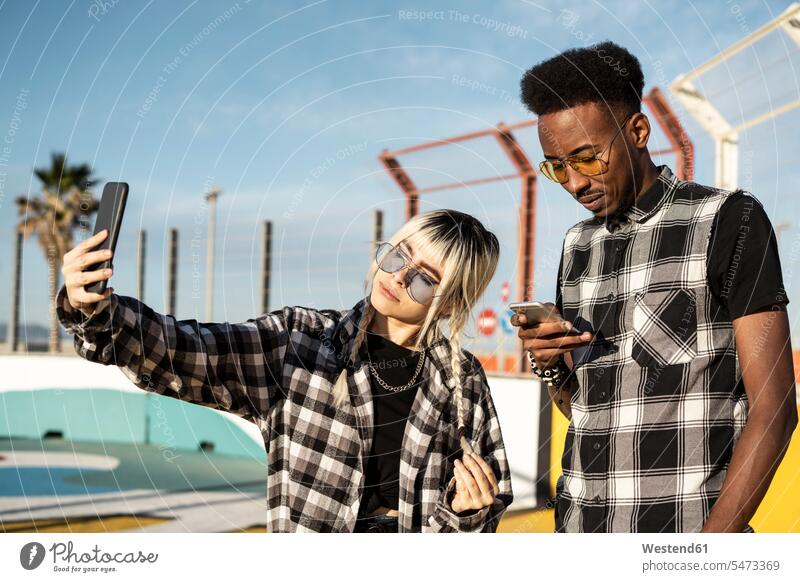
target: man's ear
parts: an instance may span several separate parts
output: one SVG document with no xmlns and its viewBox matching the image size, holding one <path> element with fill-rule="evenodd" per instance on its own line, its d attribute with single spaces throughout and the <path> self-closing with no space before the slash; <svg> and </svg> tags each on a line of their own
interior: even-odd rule
<svg viewBox="0 0 800 582">
<path fill-rule="evenodd" d="M 642 112 L 640 112 L 635 114 L 635 118 L 633 119 L 631 124 L 634 136 L 632 142 L 637 149 L 642 149 L 646 147 L 651 133 L 651 129 L 648 116 Z"/>
</svg>

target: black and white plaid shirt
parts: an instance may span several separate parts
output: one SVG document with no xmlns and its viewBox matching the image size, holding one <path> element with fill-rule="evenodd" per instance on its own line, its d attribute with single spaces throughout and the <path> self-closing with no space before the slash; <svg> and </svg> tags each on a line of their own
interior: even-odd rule
<svg viewBox="0 0 800 582">
<path fill-rule="evenodd" d="M 665 165 L 654 184 L 615 222 L 592 216 L 569 229 L 564 240 L 557 303 L 564 317 L 578 328 L 595 332 L 595 342 L 573 352 L 571 415 L 562 462 L 565 488 L 558 499 L 557 531 L 572 532 L 698 532 L 719 495 L 734 448 L 747 419 L 748 401 L 742 380 L 731 319 L 716 304 L 707 280 L 707 252 L 715 215 L 732 193 L 677 179 Z"/>
<path fill-rule="evenodd" d="M 364 480 L 363 456 L 370 451 L 374 432 L 373 411 L 365 341 L 355 362 L 348 367 L 351 404 L 336 409 L 330 389 L 344 366 L 343 354 L 349 354 L 366 300 L 345 311 L 288 307 L 236 324 L 200 323 L 159 314 L 134 298 L 113 294 L 98 304 L 98 310 L 89 318 L 70 307 L 63 285 L 56 299 L 57 317 L 66 330 L 75 335 L 75 351 L 88 361 L 118 366 L 131 381 L 144 390 L 232 413 L 255 423 L 262 433 L 267 453 L 267 532 L 351 532 L 355 526 Z M 430 347 L 423 372 L 429 380 L 419 388 L 406 427 L 400 461 L 398 519 L 400 532 L 495 532 L 499 519 L 513 499 L 510 473 L 500 427 L 484 371 L 477 359 L 464 349 L 463 394 L 467 435 L 475 451 L 487 461 L 497 477 L 500 492 L 492 505 L 466 516 L 456 515 L 444 501 L 455 485 L 453 461 L 460 456 L 453 379 L 449 370 L 450 344 L 444 337 Z"/>
</svg>

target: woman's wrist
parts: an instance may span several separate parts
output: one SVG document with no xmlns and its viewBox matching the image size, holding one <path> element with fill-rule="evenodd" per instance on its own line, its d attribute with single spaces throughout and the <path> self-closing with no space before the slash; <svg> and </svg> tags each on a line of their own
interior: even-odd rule
<svg viewBox="0 0 800 582">
<path fill-rule="evenodd" d="M 463 508 L 457 503 L 453 500 L 454 501 L 448 504 L 453 513 L 454 513 L 459 517 L 467 517 L 473 515 L 478 512 L 483 508 L 478 509 L 470 508 Z"/>
</svg>

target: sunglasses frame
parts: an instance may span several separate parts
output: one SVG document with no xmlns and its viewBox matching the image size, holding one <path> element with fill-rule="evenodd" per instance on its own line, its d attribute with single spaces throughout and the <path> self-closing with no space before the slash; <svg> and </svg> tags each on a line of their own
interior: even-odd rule
<svg viewBox="0 0 800 582">
<path fill-rule="evenodd" d="M 375 255 L 375 259 L 378 266 L 383 272 L 390 273 L 394 273 L 403 269 L 407 270 L 405 280 L 406 290 L 410 298 L 415 302 L 421 305 L 426 305 L 415 298 L 411 292 L 411 281 L 418 276 L 431 281 L 434 293 L 431 297 L 431 300 L 441 295 L 435 293 L 441 283 L 433 280 L 433 278 L 422 270 L 419 266 L 415 264 L 403 249 L 398 245 L 393 245 L 387 241 L 377 244 Z M 403 266 L 395 271 L 389 271 L 383 268 L 382 262 L 391 251 L 396 251 L 404 261 Z M 390 248 L 382 258 L 378 258 L 383 248 Z"/>
<path fill-rule="evenodd" d="M 629 114 L 620 125 L 614 136 L 606 147 L 593 155 L 583 157 L 569 156 L 565 158 L 558 158 L 554 160 L 544 160 L 539 164 L 539 168 L 542 174 L 550 180 L 560 184 L 565 184 L 568 180 L 566 173 L 563 181 L 550 176 L 544 169 L 546 165 L 555 162 L 560 162 L 562 168 L 566 171 L 567 164 L 575 171 L 586 176 L 594 176 L 603 174 L 607 172 L 609 161 L 599 157 L 601 153 L 609 151 L 617 137 L 618 137 L 624 127 L 634 114 Z M 601 163 L 601 170 L 594 173 L 587 173 L 579 169 L 576 165 L 582 163 L 593 162 L 597 161 Z"/>
</svg>

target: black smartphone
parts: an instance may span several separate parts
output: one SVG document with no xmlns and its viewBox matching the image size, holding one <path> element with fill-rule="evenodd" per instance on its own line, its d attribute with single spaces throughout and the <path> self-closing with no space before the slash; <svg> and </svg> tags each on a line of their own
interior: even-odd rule
<svg viewBox="0 0 800 582">
<path fill-rule="evenodd" d="M 121 182 L 107 182 L 104 188 L 96 220 L 93 234 L 96 234 L 108 228 L 108 236 L 92 251 L 110 249 L 114 254 L 125 208 L 129 187 L 127 183 Z M 108 278 L 89 284 L 84 287 L 87 292 L 102 294 L 106 289 Z M 112 268 L 113 258 L 88 266 L 85 271 L 94 271 L 99 269 Z"/>
</svg>

